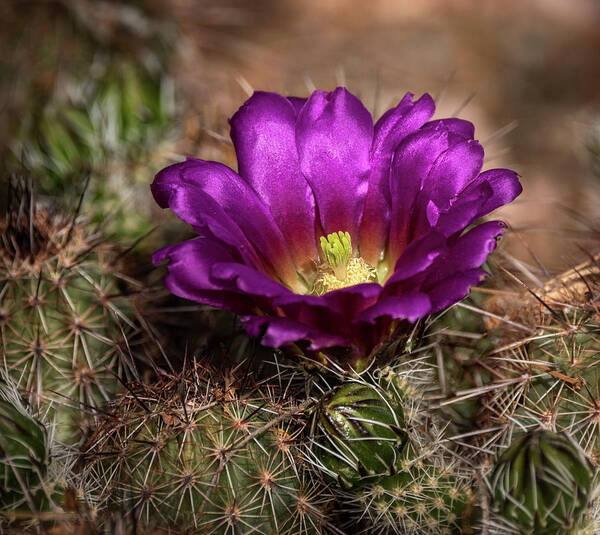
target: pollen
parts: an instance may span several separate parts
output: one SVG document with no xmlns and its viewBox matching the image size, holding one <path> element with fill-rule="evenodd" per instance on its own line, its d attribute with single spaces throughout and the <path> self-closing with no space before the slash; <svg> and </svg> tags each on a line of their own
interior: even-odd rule
<svg viewBox="0 0 600 535">
<path fill-rule="evenodd" d="M 330 291 L 363 283 L 378 281 L 376 269 L 358 256 L 353 256 L 353 250 L 350 233 L 341 231 L 320 238 L 323 262 L 318 266 L 316 276 L 311 293 L 315 295 L 322 295 Z"/>
<path fill-rule="evenodd" d="M 322 295 L 330 291 L 355 285 L 370 282 L 377 282 L 377 274 L 375 269 L 359 257 L 355 257 L 348 260 L 346 266 L 344 278 L 338 278 L 332 268 L 327 264 L 323 264 L 319 267 L 313 287 L 312 293 L 316 295 Z"/>
</svg>

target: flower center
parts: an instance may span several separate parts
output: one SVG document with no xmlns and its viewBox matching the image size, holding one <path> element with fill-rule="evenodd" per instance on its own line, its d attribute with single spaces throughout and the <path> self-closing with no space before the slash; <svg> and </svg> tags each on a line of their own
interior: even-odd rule
<svg viewBox="0 0 600 535">
<path fill-rule="evenodd" d="M 325 261 L 318 266 L 316 278 L 313 285 L 312 294 L 321 295 L 330 291 L 363 283 L 378 281 L 377 271 L 360 257 L 353 256 L 351 238 L 348 232 L 339 231 L 320 238 L 321 247 Z"/>
</svg>

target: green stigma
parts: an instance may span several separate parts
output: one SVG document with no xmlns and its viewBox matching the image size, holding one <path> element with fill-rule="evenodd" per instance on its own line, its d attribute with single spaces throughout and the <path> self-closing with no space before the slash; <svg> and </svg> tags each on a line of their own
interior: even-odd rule
<svg viewBox="0 0 600 535">
<path fill-rule="evenodd" d="M 367 282 L 377 282 L 377 271 L 358 256 L 354 256 L 352 247 L 350 233 L 340 231 L 320 238 L 320 243 L 324 256 L 325 262 L 318 267 L 316 275 L 311 292 L 317 296 L 333 290 Z"/>
<path fill-rule="evenodd" d="M 336 233 L 328 234 L 327 237 L 321 236 L 320 241 L 322 250 L 328 263 L 338 276 L 345 277 L 345 269 L 348 262 L 352 256 L 352 247 L 350 233 L 340 231 Z"/>
</svg>

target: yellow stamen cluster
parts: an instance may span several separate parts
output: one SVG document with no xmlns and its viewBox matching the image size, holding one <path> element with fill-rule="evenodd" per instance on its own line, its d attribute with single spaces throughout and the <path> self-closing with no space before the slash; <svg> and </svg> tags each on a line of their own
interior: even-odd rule
<svg viewBox="0 0 600 535">
<path fill-rule="evenodd" d="M 319 266 L 313 286 L 312 293 L 316 295 L 322 295 L 326 292 L 367 282 L 378 282 L 377 271 L 361 258 L 353 256 L 350 233 L 341 231 L 320 238 L 321 247 L 325 261 Z"/>
<path fill-rule="evenodd" d="M 346 265 L 346 276 L 342 279 L 338 278 L 333 270 L 326 264 L 320 266 L 313 287 L 313 294 L 318 295 L 322 295 L 327 292 L 338 289 L 368 282 L 377 282 L 377 274 L 375 269 L 365 262 L 361 257 L 356 258 L 351 258 Z"/>
</svg>

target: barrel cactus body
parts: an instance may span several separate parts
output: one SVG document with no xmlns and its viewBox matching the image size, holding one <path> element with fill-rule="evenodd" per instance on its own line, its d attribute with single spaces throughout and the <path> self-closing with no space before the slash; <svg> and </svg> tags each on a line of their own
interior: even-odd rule
<svg viewBox="0 0 600 535">
<path fill-rule="evenodd" d="M 382 478 L 375 485 L 361 489 L 355 496 L 350 497 L 353 509 L 363 509 L 367 518 L 381 533 L 444 535 L 454 533 L 461 533 L 463 518 L 471 502 L 472 494 L 464 474 L 458 473 L 456 464 L 450 459 L 442 457 L 439 452 L 431 458 L 405 460 L 404 470 L 394 475 Z"/>
<path fill-rule="evenodd" d="M 121 507 L 149 529 L 166 528 L 185 530 L 196 533 L 227 534 L 231 533 L 288 534 L 320 533 L 324 523 L 324 510 L 328 497 L 311 480 L 308 472 L 300 462 L 294 441 L 296 434 L 289 418 L 281 418 L 282 410 L 269 396 L 256 391 L 246 397 L 233 390 L 220 391 L 211 387 L 209 376 L 205 376 L 202 385 L 185 382 L 182 388 L 180 379 L 165 380 L 152 389 L 145 388 L 116 402 L 109 416 L 98 428 L 86 452 L 88 480 L 96 482 L 99 503 L 112 507 Z M 218 374 L 212 373 L 212 382 Z"/>
<path fill-rule="evenodd" d="M 516 438 L 500 456 L 490 477 L 493 510 L 500 520 L 505 522 L 509 528 L 525 535 L 570 535 L 576 532 L 583 522 L 596 485 L 594 468 L 581 449 L 574 441 L 564 434 L 541 430 L 535 430 Z"/>
<path fill-rule="evenodd" d="M 48 421 L 58 419 L 57 431 L 59 439 L 71 442 L 95 414 L 95 410 L 122 389 L 116 376 L 130 377 L 135 374 L 132 356 L 141 337 L 142 329 L 135 319 L 132 299 L 126 295 L 130 280 L 119 272 L 118 251 L 104 242 L 102 236 L 89 230 L 82 221 L 67 217 L 26 199 L 24 210 L 12 209 L 0 225 L 0 309 L 1 351 L 5 370 L 28 401 L 34 414 Z"/>
<path fill-rule="evenodd" d="M 337 478 L 342 486 L 347 487 L 374 480 L 382 476 L 394 474 L 400 466 L 401 453 L 408 436 L 404 428 L 404 417 L 401 404 L 382 390 L 370 385 L 358 383 L 345 384 L 334 389 L 324 396 L 320 403 L 317 417 L 322 439 L 315 442 L 315 453 L 329 473 Z"/>
<path fill-rule="evenodd" d="M 314 434 L 312 451 L 314 467 L 330 477 L 336 477 L 339 484 L 333 487 L 339 498 L 340 514 L 347 532 L 375 532 L 383 534 L 436 535 L 459 533 L 464 525 L 469 526 L 473 499 L 472 488 L 472 475 L 451 443 L 445 440 L 443 426 L 436 414 L 430 411 L 424 397 L 434 378 L 435 370 L 423 359 L 399 358 L 394 364 L 329 391 L 320 402 L 318 416 L 318 433 Z"/>
<path fill-rule="evenodd" d="M 505 292 L 490 299 L 485 306 L 496 316 L 488 322 L 488 335 L 495 340 L 495 346 L 485 363 L 494 375 L 484 393 L 487 398 L 481 416 L 489 421 L 490 428 L 502 424 L 507 430 L 489 444 L 499 449 L 510 439 L 515 429 L 533 430 L 541 427 L 566 433 L 577 442 L 597 467 L 600 456 L 600 355 L 600 327 L 595 299 L 599 288 L 598 256 L 548 281 L 544 285 L 531 289 L 537 298 L 525 291 Z"/>
</svg>

